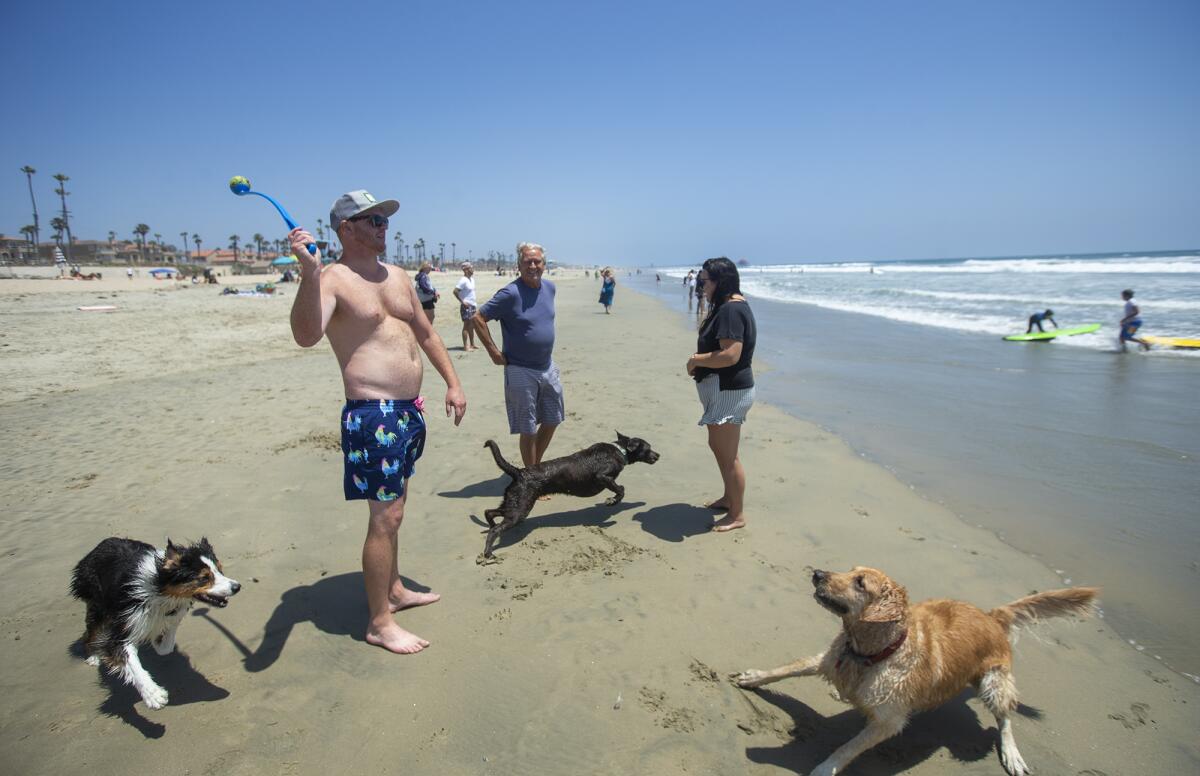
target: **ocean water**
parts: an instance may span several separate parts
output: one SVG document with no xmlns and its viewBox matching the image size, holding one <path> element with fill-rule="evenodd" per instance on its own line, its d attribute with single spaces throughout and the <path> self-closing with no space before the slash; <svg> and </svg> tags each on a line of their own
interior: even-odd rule
<svg viewBox="0 0 1200 776">
<path fill-rule="evenodd" d="M 1015 547 L 1039 558 L 1067 584 L 1098 584 L 1104 588 L 1104 617 L 1137 649 L 1196 680 L 1200 666 L 1200 500 L 1200 359 L 1196 351 L 1162 349 L 1116 354 L 1115 341 L 1124 288 L 1134 288 L 1148 335 L 1200 337 L 1200 251 L 882 263 L 830 263 L 742 268 L 742 284 L 760 325 L 757 358 L 771 365 L 756 378 L 761 399 L 829 429 L 933 501 L 944 504 L 965 521 L 995 532 Z M 1029 313 L 1051 306 L 1061 327 L 1101 322 L 1098 334 L 1063 338 L 1047 343 L 1005 343 L 999 336 L 1024 331 Z M 687 267 L 651 268 L 624 281 L 688 315 L 680 281 Z"/>
<path fill-rule="evenodd" d="M 1142 333 L 1163 336 L 1200 338 L 1200 251 L 1133 254 L 1099 254 L 1080 256 L 947 260 L 878 263 L 840 262 L 743 268 L 742 289 L 757 297 L 790 303 L 805 303 L 821 307 L 959 331 L 1000 335 L 1023 332 L 1029 315 L 1051 307 L 1056 321 L 1064 328 L 1099 322 L 1105 327 L 1093 334 L 1062 339 L 1060 345 L 1101 349 L 1113 348 L 1124 306 L 1119 291 L 1132 287 L 1144 321 Z M 1200 357 L 1200 351 L 1169 350 L 1173 357 Z M 683 277 L 677 267 L 670 274 Z"/>
</svg>

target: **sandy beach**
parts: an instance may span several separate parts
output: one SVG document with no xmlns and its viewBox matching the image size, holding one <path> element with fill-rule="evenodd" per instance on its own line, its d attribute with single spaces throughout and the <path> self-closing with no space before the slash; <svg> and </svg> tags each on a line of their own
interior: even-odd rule
<svg viewBox="0 0 1200 776">
<path fill-rule="evenodd" d="M 749 667 L 768 668 L 826 648 L 839 624 L 811 599 L 810 570 L 875 565 L 907 586 L 911 600 L 954 596 L 988 608 L 1062 583 L 1052 570 L 920 495 L 828 432 L 760 402 L 742 432 L 749 526 L 726 535 L 706 533 L 712 514 L 698 505 L 720 493 L 692 382 L 683 371 L 696 339 L 684 320 L 660 302 L 619 285 L 612 317 L 597 304 L 598 282 L 578 271 L 558 272 L 556 360 L 562 372 L 568 416 L 549 450 L 553 457 L 614 437 L 613 430 L 647 439 L 662 456 L 656 466 L 633 465 L 623 472 L 624 504 L 556 496 L 501 540 L 497 564 L 480 565 L 482 510 L 496 505 L 506 482 L 482 444 L 496 438 L 511 461 L 520 459 L 504 418 L 502 371 L 481 351 L 463 353 L 451 290 L 456 274 L 435 277 L 442 298 L 436 323 L 465 386 L 469 410 L 458 429 L 439 410 L 445 385 L 426 368 L 429 441 L 412 481 L 401 541 L 401 571 L 414 585 L 442 593 L 440 603 L 398 615 L 401 624 L 433 642 L 421 655 L 398 657 L 367 645 L 360 561 L 366 509 L 342 500 L 338 426 L 342 384 L 327 343 L 304 351 L 291 340 L 287 319 L 294 288 L 283 284 L 275 298 L 220 296 L 220 288 L 116 277 L 102 281 L 0 280 L 0 424 L 8 451 L 0 465 L 0 572 L 8 592 L 0 604 L 6 701 L 0 713 L 0 756 L 11 774 L 144 772 L 238 774 L 398 773 L 413 774 L 805 774 L 862 727 L 862 719 L 817 679 L 793 679 L 753 693 L 730 685 L 726 674 Z M 1132 648 L 1099 619 L 1048 622 L 1015 646 L 1015 671 L 1023 705 L 1013 727 L 1021 751 L 1036 773 L 1099 776 L 1200 772 L 1200 687 Z M 170 693 L 170 706 L 151 712 L 134 693 L 82 662 L 78 648 L 84 608 L 67 594 L 71 568 L 96 542 L 113 534 L 155 543 L 206 536 L 243 591 L 222 611 L 196 607 L 179 631 L 179 650 L 165 658 L 143 649 L 144 665 Z M 914 719 L 904 734 L 864 754 L 850 774 L 1000 774 L 994 719 L 968 694 Z M 503 280 L 481 273 L 478 294 L 485 299 Z M 264 278 L 221 278 L 245 288 Z M 114 305 L 112 312 L 79 312 L 89 305 Z"/>
</svg>

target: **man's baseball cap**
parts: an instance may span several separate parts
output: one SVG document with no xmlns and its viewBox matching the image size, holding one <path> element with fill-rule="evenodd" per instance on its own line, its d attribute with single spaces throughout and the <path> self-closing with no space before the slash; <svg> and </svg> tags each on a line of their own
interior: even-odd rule
<svg viewBox="0 0 1200 776">
<path fill-rule="evenodd" d="M 335 232 L 343 221 L 370 211 L 378 213 L 389 218 L 397 212 L 400 206 L 399 202 L 395 200 L 378 200 L 366 190 L 355 190 L 342 195 L 332 204 L 329 221 L 331 227 Z"/>
</svg>

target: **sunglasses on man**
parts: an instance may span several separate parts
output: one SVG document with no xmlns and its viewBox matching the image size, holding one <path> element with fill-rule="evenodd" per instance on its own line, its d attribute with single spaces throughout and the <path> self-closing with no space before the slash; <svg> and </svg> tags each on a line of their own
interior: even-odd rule
<svg viewBox="0 0 1200 776">
<path fill-rule="evenodd" d="M 370 226 L 374 228 L 385 227 L 390 223 L 388 218 L 378 214 L 368 214 L 350 218 L 346 220 L 353 222 L 361 221 L 365 220 L 369 222 Z"/>
</svg>

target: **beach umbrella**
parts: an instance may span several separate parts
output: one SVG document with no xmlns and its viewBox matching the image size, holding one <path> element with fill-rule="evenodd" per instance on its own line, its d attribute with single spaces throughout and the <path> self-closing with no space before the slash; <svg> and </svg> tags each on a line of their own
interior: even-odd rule
<svg viewBox="0 0 1200 776">
<path fill-rule="evenodd" d="M 282 256 L 275 259 L 271 262 L 271 266 L 283 266 L 298 263 L 298 259 L 293 256 L 289 255 L 287 256 Z"/>
</svg>

